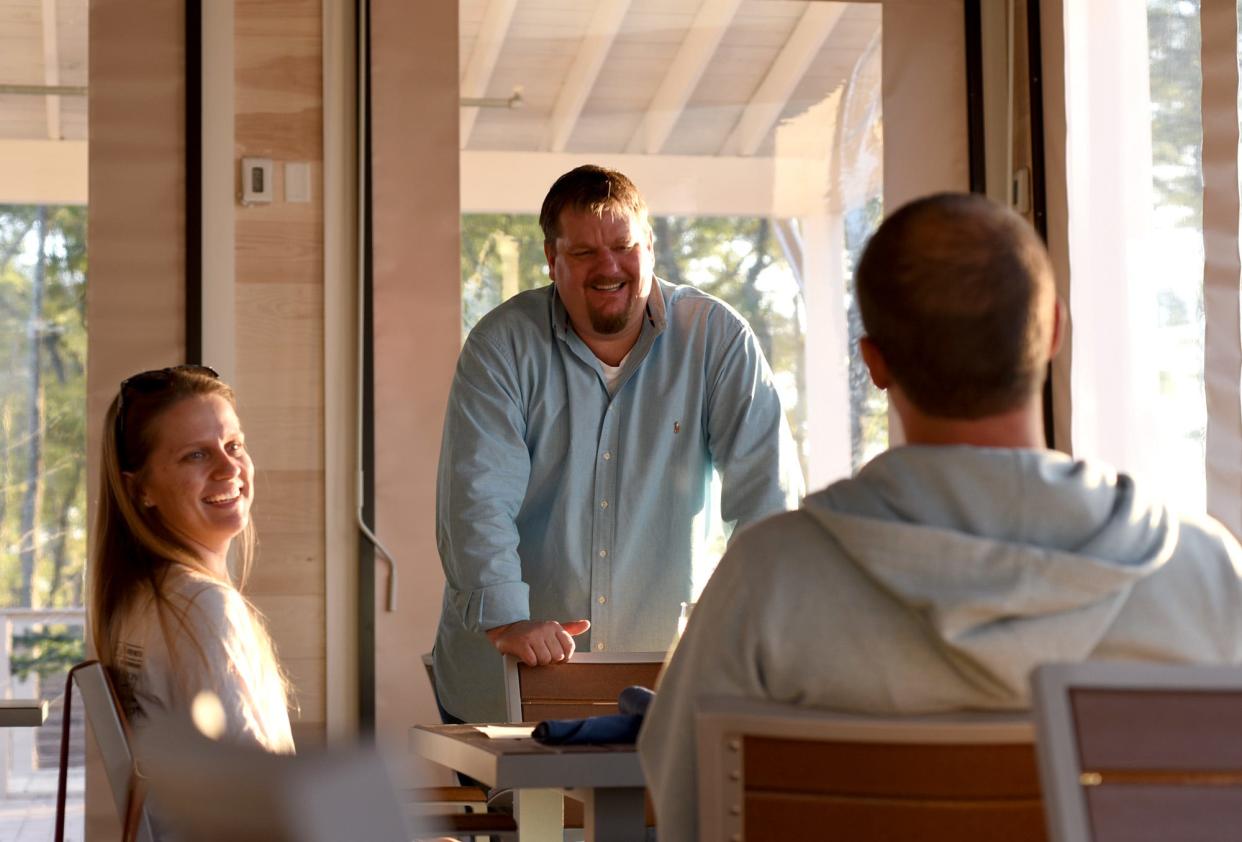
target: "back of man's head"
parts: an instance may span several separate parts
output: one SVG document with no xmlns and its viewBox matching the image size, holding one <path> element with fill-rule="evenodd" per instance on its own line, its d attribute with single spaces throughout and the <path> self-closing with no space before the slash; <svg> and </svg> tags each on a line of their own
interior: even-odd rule
<svg viewBox="0 0 1242 842">
<path fill-rule="evenodd" d="M 630 179 L 618 170 L 594 165 L 582 165 L 560 176 L 549 190 L 542 205 L 539 221 L 546 243 L 553 243 L 560 234 L 561 213 L 565 210 L 584 211 L 600 217 L 607 212 L 616 212 L 633 217 L 645 226 L 648 219 L 648 208 L 639 190 Z"/>
<path fill-rule="evenodd" d="M 912 202 L 899 209 L 880 226 L 863 253 L 854 281 L 866 334 L 884 359 L 889 374 L 915 408 L 930 416 L 954 419 L 977 419 L 1008 412 L 1026 404 L 1041 386 L 1051 338 L 1055 294 L 1051 266 L 1041 240 L 1027 222 L 1013 212 L 982 197 L 969 194 L 938 194 Z"/>
</svg>

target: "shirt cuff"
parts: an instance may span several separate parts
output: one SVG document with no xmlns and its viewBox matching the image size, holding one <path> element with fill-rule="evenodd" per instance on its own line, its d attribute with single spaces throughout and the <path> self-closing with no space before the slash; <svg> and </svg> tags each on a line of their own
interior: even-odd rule
<svg viewBox="0 0 1242 842">
<path fill-rule="evenodd" d="M 464 626 L 471 631 L 481 633 L 487 630 L 516 622 L 530 619 L 529 598 L 529 585 L 520 581 L 494 585 L 469 591 L 452 591 L 453 604 L 459 613 Z"/>
</svg>

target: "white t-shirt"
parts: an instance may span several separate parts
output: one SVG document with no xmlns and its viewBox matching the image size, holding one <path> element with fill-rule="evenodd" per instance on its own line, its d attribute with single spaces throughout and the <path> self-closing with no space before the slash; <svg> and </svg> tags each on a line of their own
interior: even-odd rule
<svg viewBox="0 0 1242 842">
<path fill-rule="evenodd" d="M 146 717 L 156 712 L 189 713 L 194 696 L 205 690 L 216 694 L 225 714 L 224 739 L 256 745 L 271 752 L 293 753 L 294 748 L 281 678 L 271 666 L 265 664 L 252 616 L 240 594 L 231 585 L 174 563 L 165 580 L 165 593 L 173 609 L 163 608 L 163 626 L 152 593 L 137 596 L 122 619 L 114 657 L 117 692 L 135 730 L 141 730 Z M 177 617 L 184 613 L 184 626 Z"/>
<path fill-rule="evenodd" d="M 607 390 L 610 395 L 615 394 L 616 386 L 621 374 L 622 369 L 628 358 L 629 352 L 622 359 L 617 366 L 612 366 L 600 360 L 601 365 Z"/>
</svg>

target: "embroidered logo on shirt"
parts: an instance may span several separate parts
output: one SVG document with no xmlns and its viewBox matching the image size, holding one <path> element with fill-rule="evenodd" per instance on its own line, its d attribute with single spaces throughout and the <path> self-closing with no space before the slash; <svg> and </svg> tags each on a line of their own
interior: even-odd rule
<svg viewBox="0 0 1242 842">
<path fill-rule="evenodd" d="M 674 434 L 678 434 L 680 432 L 681 426 L 679 421 L 675 421 L 673 425 L 673 430 Z"/>
</svg>

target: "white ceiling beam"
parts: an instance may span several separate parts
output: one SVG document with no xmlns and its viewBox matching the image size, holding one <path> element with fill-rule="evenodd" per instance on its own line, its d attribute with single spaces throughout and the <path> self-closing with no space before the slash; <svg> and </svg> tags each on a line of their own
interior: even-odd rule
<svg viewBox="0 0 1242 842">
<path fill-rule="evenodd" d="M 460 97 L 468 99 L 480 99 L 485 97 L 496 64 L 505 40 L 516 5 L 516 0 L 490 0 L 485 10 L 469 61 L 460 83 Z M 462 107 L 460 117 L 460 148 L 466 149 L 478 114 L 478 107 Z"/>
<path fill-rule="evenodd" d="M 586 162 L 617 168 L 631 178 L 641 191 L 652 214 L 662 215 L 801 217 L 824 212 L 830 185 L 828 159 L 775 159 L 767 157 L 742 157 L 606 154 L 586 157 L 574 154 L 543 152 L 501 152 L 464 150 L 461 154 L 461 213 L 502 213 L 537 214 L 548 189 L 560 175 Z"/>
<path fill-rule="evenodd" d="M 602 0 L 596 8 L 555 104 L 549 128 L 549 149 L 554 152 L 563 152 L 628 10 L 631 0 Z"/>
<path fill-rule="evenodd" d="M 0 139 L 0 204 L 86 205 L 88 193 L 88 158 L 86 141 L 20 140 Z"/>
<path fill-rule="evenodd" d="M 44 75 L 45 84 L 55 87 L 60 85 L 57 7 L 57 0 L 42 0 L 42 32 Z M 47 121 L 47 134 L 50 140 L 60 140 L 63 136 L 61 124 L 61 98 L 57 95 L 50 95 L 45 98 Z"/>
<path fill-rule="evenodd" d="M 721 149 L 722 154 L 754 155 L 783 112 L 796 87 L 831 34 L 849 4 L 839 2 L 816 2 L 808 4 L 790 36 L 747 105 L 733 130 Z"/>
<path fill-rule="evenodd" d="M 736 12 L 742 0 L 703 0 L 689 31 L 633 137 L 627 147 L 627 152 L 634 153 L 658 154 L 665 144 Z"/>
</svg>

